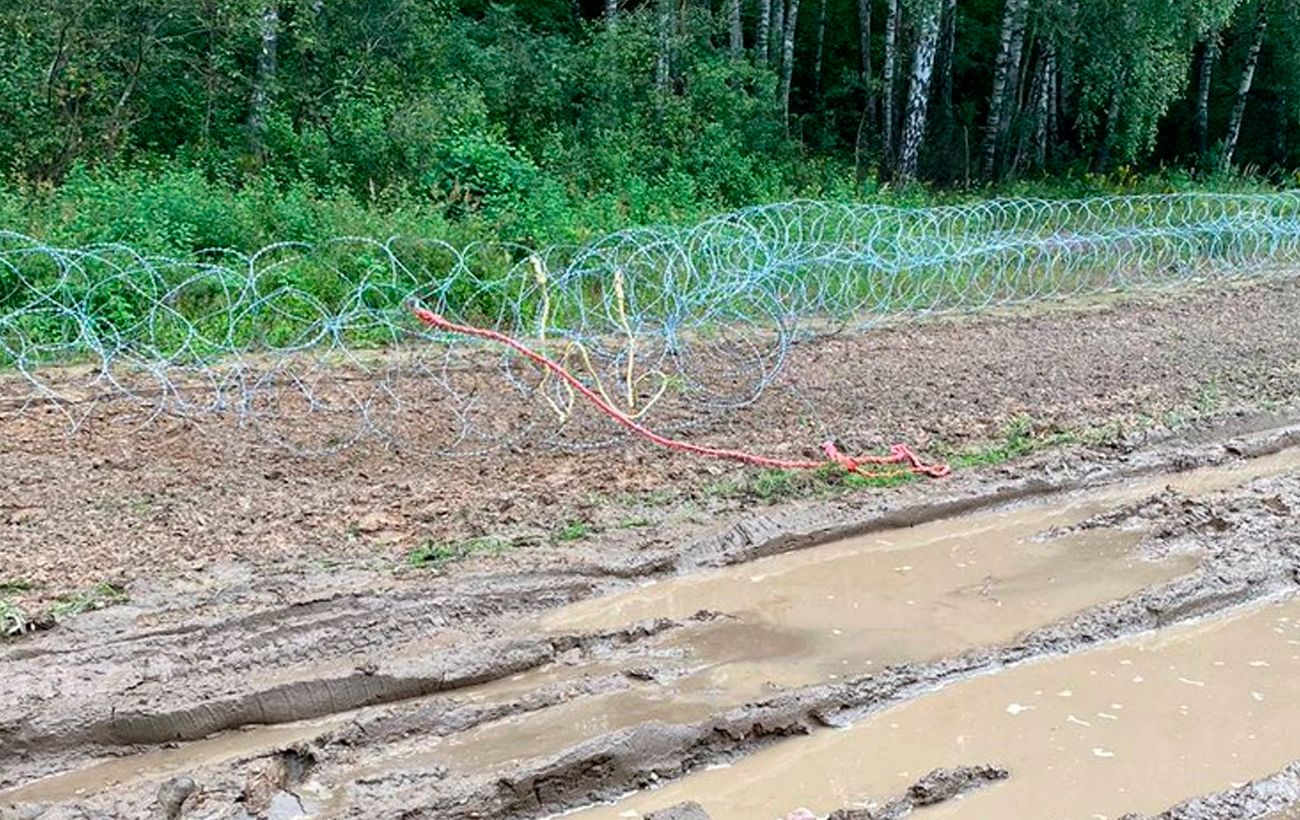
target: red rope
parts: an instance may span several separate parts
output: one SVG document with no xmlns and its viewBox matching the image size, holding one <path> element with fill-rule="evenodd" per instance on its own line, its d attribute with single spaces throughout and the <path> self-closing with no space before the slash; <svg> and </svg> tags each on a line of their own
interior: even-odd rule
<svg viewBox="0 0 1300 820">
<path fill-rule="evenodd" d="M 740 451 L 705 446 L 666 437 L 654 432 L 606 401 L 596 392 L 553 360 L 505 334 L 489 329 L 454 323 L 440 315 L 421 307 L 413 307 L 414 315 L 426 325 L 445 332 L 484 339 L 507 346 L 563 380 L 604 413 L 629 430 L 661 447 L 702 456 L 736 461 L 760 467 L 791 470 L 815 470 L 832 463 L 851 473 L 867 477 L 887 477 L 903 473 L 909 473 L 937 478 L 948 476 L 950 467 L 944 464 L 927 464 L 905 444 L 894 444 L 887 455 L 851 457 L 840 453 L 831 440 L 821 445 L 825 460 L 794 460 L 774 458 Z M 878 471 L 864 469 L 864 465 L 876 466 L 897 465 L 899 469 Z"/>
</svg>

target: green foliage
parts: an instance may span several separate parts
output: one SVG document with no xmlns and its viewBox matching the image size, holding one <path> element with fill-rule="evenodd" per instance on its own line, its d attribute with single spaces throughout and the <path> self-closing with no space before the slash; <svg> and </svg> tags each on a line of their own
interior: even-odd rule
<svg viewBox="0 0 1300 820">
<path fill-rule="evenodd" d="M 821 76 L 813 75 L 816 14 L 804 13 L 796 35 L 793 114 L 788 124 L 775 107 L 777 74 L 767 60 L 730 54 L 719 2 L 673 4 L 682 14 L 662 33 L 651 3 L 626 4 L 616 26 L 605 26 L 596 4 L 553 0 L 279 0 L 274 75 L 258 74 L 265 0 L 111 2 L 103 0 L 0 1 L 0 226 L 69 247 L 120 241 L 147 253 L 183 256 L 211 247 L 251 250 L 270 243 L 348 235 L 434 237 L 457 243 L 493 238 L 533 245 L 577 243 L 632 224 L 687 222 L 747 204 L 796 198 L 869 199 L 908 205 L 1004 193 L 1047 196 L 1192 187 L 1236 189 L 1260 184 L 1248 175 L 1219 178 L 1189 171 L 1190 61 L 1197 42 L 1220 32 L 1223 47 L 1213 73 L 1210 125 L 1217 141 L 1232 105 L 1259 0 L 1031 0 L 1009 148 L 1018 175 L 996 189 L 894 189 L 882 183 L 878 123 L 863 114 L 856 2 L 830 0 Z M 951 106 L 936 98 L 923 166 L 939 182 L 966 181 L 979 151 L 1002 18 L 1003 0 L 964 0 L 959 6 L 951 65 Z M 1238 158 L 1274 182 L 1293 183 L 1300 150 L 1300 27 L 1292 25 L 1298 0 L 1275 0 Z M 1031 159 L 1025 149 L 1038 124 L 1031 106 L 1036 66 L 1050 48 L 1058 61 L 1057 127 L 1047 159 Z M 131 323 L 140 293 L 96 293 L 115 328 Z M 267 92 L 258 151 L 250 123 L 255 88 Z M 902 67 L 914 42 L 916 3 L 905 3 Z M 876 19 L 872 52 L 878 96 L 883 20 Z M 745 38 L 752 45 L 757 21 L 746 3 Z M 654 68 L 662 56 L 669 71 L 661 88 Z M 329 278 L 307 271 L 304 281 L 324 287 Z"/>
<path fill-rule="evenodd" d="M 585 538 L 592 533 L 592 528 L 588 523 L 580 521 L 572 521 L 565 524 L 555 531 L 554 535 L 554 539 L 559 542 L 571 542 L 580 540 Z"/>
<path fill-rule="evenodd" d="M 0 637 L 16 637 L 31 631 L 33 627 L 32 619 L 28 615 L 25 610 L 5 597 L 0 596 Z"/>
<path fill-rule="evenodd" d="M 452 562 L 462 560 L 479 554 L 500 554 L 515 545 L 510 540 L 494 536 L 485 536 L 457 542 L 442 542 L 428 541 L 408 553 L 407 561 L 410 566 L 417 568 L 438 568 Z"/>
<path fill-rule="evenodd" d="M 1033 418 L 1022 415 L 1013 419 L 1006 427 L 1001 441 L 967 450 L 945 453 L 945 457 L 954 469 L 965 469 L 996 466 L 1047 448 L 1066 445 L 1080 440 L 1077 434 L 1067 431 L 1038 432 Z"/>
<path fill-rule="evenodd" d="M 88 612 L 102 609 L 115 604 L 126 602 L 128 598 L 124 590 L 108 582 L 101 582 L 89 587 L 59 598 L 49 611 L 55 622 Z"/>
</svg>

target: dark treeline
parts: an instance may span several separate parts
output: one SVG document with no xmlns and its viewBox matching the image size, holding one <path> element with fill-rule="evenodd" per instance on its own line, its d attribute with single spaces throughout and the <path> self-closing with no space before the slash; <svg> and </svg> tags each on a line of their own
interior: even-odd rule
<svg viewBox="0 0 1300 820">
<path fill-rule="evenodd" d="M 343 198 L 359 207 L 417 208 L 447 222 L 491 222 L 497 234 L 533 241 L 569 238 L 618 225 L 794 196 L 858 196 L 918 179 L 939 188 L 1026 182 L 1050 190 L 1055 180 L 1165 172 L 1206 183 L 1237 168 L 1285 185 L 1300 162 L 1300 0 L 517 0 L 0 0 L 0 164 L 9 203 L 75 187 L 84 199 L 141 196 L 151 183 L 183 174 L 196 188 L 177 199 L 272 187 L 313 199 Z"/>
</svg>

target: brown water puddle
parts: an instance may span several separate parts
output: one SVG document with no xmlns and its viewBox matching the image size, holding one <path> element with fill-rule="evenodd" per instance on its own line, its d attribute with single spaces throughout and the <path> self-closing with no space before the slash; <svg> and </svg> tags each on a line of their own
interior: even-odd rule
<svg viewBox="0 0 1300 820">
<path fill-rule="evenodd" d="M 1183 574 L 1196 564 L 1192 556 L 1175 556 L 1155 563 L 1129 555 L 1141 533 L 1093 530 L 1045 539 L 1034 537 L 1172 486 L 1188 492 L 1209 492 L 1300 467 L 1300 449 L 1229 466 L 1148 479 L 856 538 L 657 584 L 568 607 L 543 622 L 543 629 L 567 632 L 616 628 L 651 617 L 685 618 L 704 608 L 724 612 L 730 617 L 672 632 L 645 647 L 646 659 L 661 679 L 609 694 L 582 698 L 441 740 L 422 738 L 416 747 L 399 742 L 360 757 L 356 772 L 373 773 L 437 761 L 468 772 L 498 769 L 513 762 L 554 752 L 600 733 L 653 720 L 693 721 L 774 690 L 860 675 L 890 664 L 927 661 L 981 646 L 1001 643 L 1072 613 Z M 110 760 L 1 794 L 0 801 L 58 802 L 127 782 L 149 780 L 274 749 L 318 735 L 356 715 L 348 712 L 333 719 L 233 732 L 173 749 Z M 546 684 L 613 672 L 636 663 L 550 667 L 456 693 L 458 699 L 497 702 Z"/>
<path fill-rule="evenodd" d="M 361 714 L 385 708 L 381 706 L 341 713 L 328 718 L 265 726 L 253 726 L 165 749 L 100 761 L 68 773 L 44 778 L 28 785 L 0 792 L 0 804 L 47 803 L 76 799 L 126 783 L 156 780 L 172 775 L 251 756 L 273 752 L 303 741 L 311 740 L 348 724 Z M 532 672 L 519 674 L 460 691 L 447 697 L 461 705 L 502 703 L 546 685 L 575 678 L 572 668 L 554 666 Z M 588 675 L 613 673 L 614 668 L 594 663 L 582 670 Z"/>
<path fill-rule="evenodd" d="M 1300 756 L 1300 710 L 1291 707 L 1300 699 L 1300 599 L 1293 598 L 1069 656 L 1030 662 L 996 674 L 968 679 L 875 715 L 847 730 L 822 732 L 761 751 L 728 768 L 703 771 L 680 782 L 575 815 L 590 819 L 629 818 L 688 799 L 698 800 L 715 820 L 749 820 L 778 817 L 800 805 L 821 813 L 874 800 L 884 802 L 934 767 L 991 763 L 1011 769 L 1011 779 L 915 814 L 924 819 L 1008 817 L 1114 819 L 1129 811 L 1155 813 L 1194 795 L 1222 790 L 1277 771 Z"/>
<path fill-rule="evenodd" d="M 318 736 L 348 722 L 343 718 L 335 717 L 330 719 L 260 727 L 228 732 L 171 749 L 164 749 L 103 761 L 69 773 L 45 778 L 28 785 L 0 793 L 0 804 L 52 803 L 84 797 L 124 783 L 160 779 L 167 776 L 260 753 L 269 753 Z"/>
<path fill-rule="evenodd" d="M 979 647 L 999 644 L 1091 606 L 1120 598 L 1191 571 L 1198 559 L 1187 554 L 1150 562 L 1131 555 L 1141 532 L 1094 529 L 1043 539 L 1042 534 L 1172 487 L 1190 493 L 1211 492 L 1300 467 L 1300 451 L 1289 451 L 1247 462 L 1133 481 L 1120 485 L 883 532 L 645 586 L 625 593 L 574 604 L 543 620 L 543 628 L 557 632 L 610 629 L 653 617 L 686 618 L 702 609 L 721 611 L 730 617 L 670 633 L 653 644 L 652 660 L 663 682 L 581 700 L 498 722 L 418 749 L 383 750 L 366 764 L 364 773 L 441 763 L 466 773 L 501 770 L 517 762 L 559 751 L 598 734 L 653 721 L 691 722 L 784 688 L 857 677 L 892 664 L 931 661 Z"/>
<path fill-rule="evenodd" d="M 713 688 L 748 697 L 764 685 L 789 687 L 859 675 L 890 664 L 928 661 L 981 646 L 997 644 L 1085 608 L 1122 597 L 1189 571 L 1196 562 L 1195 556 L 1174 556 L 1158 562 L 1135 558 L 1130 552 L 1143 533 L 1099 528 L 1046 539 L 1040 536 L 1169 488 L 1200 495 L 1300 468 L 1300 450 L 1291 450 L 1247 462 L 1137 480 L 1120 485 L 873 534 L 686 577 L 676 578 L 564 608 L 544 620 L 543 628 L 558 632 L 609 629 L 649 618 L 684 618 L 704 608 L 737 618 L 673 632 L 663 642 L 706 667 L 699 672 Z"/>
</svg>

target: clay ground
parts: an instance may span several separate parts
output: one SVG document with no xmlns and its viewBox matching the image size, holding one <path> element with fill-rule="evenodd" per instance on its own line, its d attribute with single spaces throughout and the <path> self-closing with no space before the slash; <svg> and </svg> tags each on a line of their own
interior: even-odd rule
<svg viewBox="0 0 1300 820">
<path fill-rule="evenodd" d="M 687 614 L 591 629 L 545 631 L 537 619 L 562 606 L 658 580 L 692 577 L 859 532 L 897 527 L 1092 486 L 1290 450 L 1300 437 L 1300 280 L 1068 309 L 936 321 L 797 345 L 781 382 L 758 403 L 692 429 L 691 439 L 789 456 L 809 453 L 827 430 L 855 452 L 905 440 L 931 455 L 964 454 L 963 467 L 950 479 L 876 489 L 781 479 L 628 444 L 577 454 L 526 448 L 499 457 L 431 462 L 364 447 L 323 459 L 292 458 L 231 427 L 168 420 L 143 431 L 100 424 L 69 440 L 56 420 L 36 414 L 5 418 L 0 456 L 0 578 L 12 602 L 35 614 L 66 594 L 108 582 L 129 599 L 0 644 L 0 791 L 0 810 L 3 817 L 285 817 L 316 813 L 363 817 L 535 817 L 576 807 L 743 755 L 962 676 L 1171 625 L 1293 589 L 1300 572 L 1295 470 L 1203 502 L 1231 525 L 1199 529 L 1174 507 L 1150 514 L 1147 527 L 1195 535 L 1193 569 L 1027 629 L 1017 638 L 907 662 L 836 685 L 811 681 L 649 725 L 631 741 L 604 723 L 502 768 L 450 772 L 440 758 L 398 767 L 374 760 L 393 751 L 419 758 L 422 749 L 507 720 L 671 677 L 651 647 L 671 633 L 693 634 L 729 612 Z M 1279 764 L 1261 789 L 1211 798 L 1249 808 L 1186 808 L 1174 816 L 1258 816 L 1287 808 L 1286 769 Z M 492 547 L 434 568 L 409 565 L 413 548 L 469 543 Z M 123 769 L 102 768 L 104 759 L 174 753 L 178 758 L 128 758 Z M 72 777 L 41 789 L 38 778 L 70 772 Z"/>
</svg>

